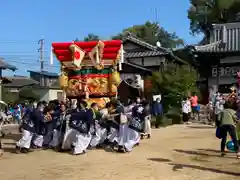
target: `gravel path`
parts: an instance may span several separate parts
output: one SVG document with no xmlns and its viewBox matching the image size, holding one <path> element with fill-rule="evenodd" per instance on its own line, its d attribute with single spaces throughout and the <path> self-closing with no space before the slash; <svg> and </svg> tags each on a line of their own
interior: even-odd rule
<svg viewBox="0 0 240 180">
<path fill-rule="evenodd" d="M 23 154 L 19 155 L 13 154 L 11 152 L 14 145 L 14 135 L 7 136 L 3 141 L 6 153 L 0 159 L 0 179 L 3 180 L 51 180 L 55 179 L 60 180 L 88 180 L 92 179 L 117 180 L 156 180 L 160 179 L 169 180 L 194 180 L 198 179 L 205 180 L 237 180 L 240 176 L 240 160 L 237 160 L 234 153 L 230 153 L 224 158 L 219 157 L 217 150 L 219 146 L 219 142 L 214 135 L 215 130 L 211 127 L 202 125 L 176 125 L 165 128 L 154 129 L 151 140 L 142 140 L 140 146 L 135 148 L 130 154 L 121 154 L 105 152 L 102 150 L 93 150 L 82 156 L 72 156 L 66 153 L 58 153 L 50 151 L 37 151 L 27 155 Z"/>
</svg>

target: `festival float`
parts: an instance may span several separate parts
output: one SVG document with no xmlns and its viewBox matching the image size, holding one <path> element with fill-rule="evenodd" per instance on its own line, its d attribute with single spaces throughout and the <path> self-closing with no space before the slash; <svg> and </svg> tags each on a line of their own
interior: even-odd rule
<svg viewBox="0 0 240 180">
<path fill-rule="evenodd" d="M 63 90 L 65 97 L 71 99 L 80 99 L 84 98 L 89 103 L 96 102 L 102 107 L 109 101 L 111 97 L 116 97 L 118 92 L 118 87 L 121 82 L 119 71 L 122 69 L 122 64 L 124 60 L 123 55 L 123 46 L 121 40 L 110 40 L 108 41 L 101 41 L 79 42 L 74 42 L 52 43 L 52 51 L 61 64 L 61 73 L 59 77 L 60 86 Z"/>
</svg>

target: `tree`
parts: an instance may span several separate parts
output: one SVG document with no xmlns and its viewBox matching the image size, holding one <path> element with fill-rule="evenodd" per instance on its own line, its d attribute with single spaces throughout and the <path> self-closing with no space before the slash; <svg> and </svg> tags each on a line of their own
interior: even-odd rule
<svg viewBox="0 0 240 180">
<path fill-rule="evenodd" d="M 77 37 L 74 41 L 76 42 L 85 41 L 83 42 L 96 41 L 100 40 L 100 37 L 99 36 L 92 33 L 89 33 L 86 37 L 85 36 L 83 40 L 79 40 Z"/>
<path fill-rule="evenodd" d="M 148 20 L 145 24 L 135 25 L 131 27 L 124 29 L 123 30 L 123 31 L 115 36 L 112 37 L 112 39 L 122 39 L 127 32 L 131 33 L 137 37 L 153 45 L 156 45 L 156 42 L 159 41 L 163 47 L 170 48 L 174 48 L 180 45 L 184 45 L 184 41 L 178 37 L 175 33 L 170 33 L 168 32 L 157 23 L 156 22 L 152 23 L 149 21 Z"/>
<path fill-rule="evenodd" d="M 152 93 L 155 94 L 162 94 L 162 99 L 165 111 L 168 111 L 170 108 L 175 107 L 180 108 L 181 104 L 181 102 L 185 96 L 186 97 L 189 93 L 195 92 L 199 94 L 198 88 L 197 88 L 196 84 L 197 76 L 198 78 L 197 73 L 194 69 L 189 66 L 183 66 L 169 65 L 161 71 L 159 72 L 154 72 L 150 79 L 152 83 Z"/>
<path fill-rule="evenodd" d="M 19 100 L 18 98 L 19 102 L 21 100 L 28 100 L 32 101 L 41 99 L 40 98 L 37 94 L 34 93 L 32 87 L 24 87 L 19 91 L 18 96 L 19 94 Z"/>
<path fill-rule="evenodd" d="M 89 35 L 88 33 L 88 36 L 84 38 L 85 43 L 86 42 L 91 41 L 96 41 L 100 40 L 99 36 L 98 36 L 94 34 L 90 33 Z"/>
<path fill-rule="evenodd" d="M 7 103 L 14 102 L 18 99 L 18 93 L 14 92 L 10 92 L 7 88 L 3 87 L 2 86 L 3 101 Z"/>
<path fill-rule="evenodd" d="M 190 29 L 193 34 L 202 33 L 203 33 L 207 36 L 209 36 L 209 34 L 212 28 L 212 24 L 215 23 L 224 23 L 229 22 L 236 21 L 236 15 L 240 10 L 240 0 L 190 0 L 191 5 L 189 9 L 188 10 L 188 17 L 190 21 Z"/>
</svg>

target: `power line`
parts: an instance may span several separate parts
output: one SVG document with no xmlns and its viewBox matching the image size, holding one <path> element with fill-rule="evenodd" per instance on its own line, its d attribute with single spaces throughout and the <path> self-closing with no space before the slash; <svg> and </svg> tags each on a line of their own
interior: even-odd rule
<svg viewBox="0 0 240 180">
<path fill-rule="evenodd" d="M 14 57 L 39 57 L 39 54 L 27 54 L 23 55 L 19 54 L 1 54 L 0 52 L 0 56 Z M 45 55 L 44 57 L 46 57 Z M 49 57 L 49 56 L 48 55 L 48 57 Z"/>
<path fill-rule="evenodd" d="M 4 53 L 15 54 L 25 54 L 23 53 L 28 54 L 32 54 L 38 52 L 36 51 L 37 52 L 31 51 L 0 51 L 0 53 Z M 50 50 L 45 50 L 43 49 L 40 51 L 44 52 L 48 52 Z"/>
<path fill-rule="evenodd" d="M 23 64 L 34 65 L 38 65 L 38 63 L 36 62 L 27 62 L 23 61 L 11 60 L 7 60 L 7 62 L 9 62 L 19 64 Z M 44 64 L 44 66 L 55 67 L 60 67 L 60 65 L 54 65 Z M 46 63 L 48 61 L 43 61 L 43 63 Z"/>
<path fill-rule="evenodd" d="M 37 42 L 21 42 L 7 41 L 3 41 L 5 42 L 1 41 L 0 40 L 0 44 L 37 44 Z"/>
<path fill-rule="evenodd" d="M 18 41 L 14 40 L 0 40 L 0 43 L 4 44 L 4 43 L 8 44 L 8 43 L 12 44 L 11 43 L 17 44 L 21 44 L 34 43 L 38 44 L 38 41 L 34 40 L 28 40 L 30 41 L 26 40 L 16 40 Z"/>
</svg>

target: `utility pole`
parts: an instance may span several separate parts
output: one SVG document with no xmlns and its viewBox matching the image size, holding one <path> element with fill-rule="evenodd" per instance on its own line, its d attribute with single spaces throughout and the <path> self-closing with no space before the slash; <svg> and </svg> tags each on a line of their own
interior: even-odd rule
<svg viewBox="0 0 240 180">
<path fill-rule="evenodd" d="M 39 47 L 38 52 L 40 52 L 40 61 L 39 59 L 40 63 L 40 71 L 43 72 L 44 70 L 44 39 L 40 39 L 38 42 L 39 46 L 40 44 L 40 49 Z"/>
</svg>

